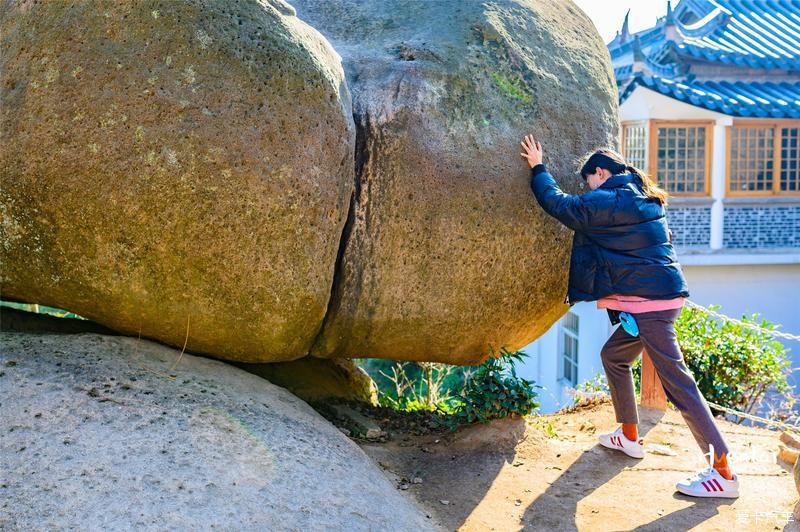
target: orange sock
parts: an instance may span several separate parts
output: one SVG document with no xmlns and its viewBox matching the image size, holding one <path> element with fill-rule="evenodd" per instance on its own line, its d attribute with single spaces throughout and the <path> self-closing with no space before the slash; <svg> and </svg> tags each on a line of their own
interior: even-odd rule
<svg viewBox="0 0 800 532">
<path fill-rule="evenodd" d="M 722 453 L 720 456 L 715 454 L 714 463 L 713 467 L 719 472 L 721 476 L 728 480 L 732 480 L 733 474 L 728 463 L 726 453 Z"/>
<path fill-rule="evenodd" d="M 623 433 L 627 439 L 634 441 L 638 441 L 638 425 L 634 423 L 633 424 L 623 423 L 622 428 Z"/>
</svg>

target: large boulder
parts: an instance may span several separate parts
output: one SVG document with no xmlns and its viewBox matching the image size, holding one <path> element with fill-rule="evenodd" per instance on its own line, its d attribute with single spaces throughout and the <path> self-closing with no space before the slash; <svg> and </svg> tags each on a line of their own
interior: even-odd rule
<svg viewBox="0 0 800 532">
<path fill-rule="evenodd" d="M 310 355 L 322 358 L 370 357 L 475 364 L 504 347 L 516 350 L 539 336 L 563 313 L 571 232 L 540 210 L 530 190 L 527 167 L 519 155 L 521 136 L 532 131 L 544 142 L 548 164 L 567 192 L 580 192 L 575 159 L 597 146 L 617 144 L 616 91 L 607 49 L 588 18 L 568 0 L 534 1 L 298 0 L 298 15 L 331 39 L 335 49 L 282 2 L 190 2 L 164 4 L 9 3 L 0 26 L 1 117 L 0 284 L 4 297 L 62 307 L 126 334 L 154 338 L 190 351 L 242 362 L 290 361 Z M 343 59 L 353 100 L 352 109 L 340 64 Z"/>
<path fill-rule="evenodd" d="M 375 406 L 379 405 L 377 385 L 365 370 L 358 366 L 354 361 L 346 359 L 323 359 L 309 356 L 294 361 L 259 364 L 233 363 L 238 367 L 268 380 L 272 383 L 285 388 L 304 400 L 313 403 L 323 403 L 333 399 L 340 399 L 363 402 Z"/>
<path fill-rule="evenodd" d="M 189 355 L 149 340 L 89 333 L 63 335 L 0 332 L 0 496 L 0 529 L 169 530 L 227 529 L 246 530 L 433 530 L 433 525 L 410 499 L 404 498 L 362 449 L 302 401 L 285 390 L 224 362 Z"/>
<path fill-rule="evenodd" d="M 192 351 L 231 360 L 255 362 L 291 360 L 306 356 L 326 312 L 340 239 L 352 190 L 355 129 L 339 56 L 318 32 L 293 15 L 294 9 L 280 1 L 185 2 L 2 2 L 0 22 L 0 245 L 0 288 L 4 298 L 62 307 L 126 334 L 151 338 Z"/>
<path fill-rule="evenodd" d="M 565 310 L 566 272 L 572 232 L 544 214 L 529 189 L 529 171 L 519 154 L 522 135 L 532 132 L 543 142 L 547 164 L 568 192 L 580 192 L 576 160 L 597 146 L 616 146 L 618 129 L 616 87 L 607 49 L 589 18 L 569 0 L 424 1 L 412 0 L 294 0 L 298 16 L 321 31 L 342 56 L 357 126 L 356 191 L 328 316 L 311 354 L 320 357 L 362 356 L 475 364 L 502 346 L 518 349 L 542 334 Z"/>
<path fill-rule="evenodd" d="M 324 359 L 308 356 L 293 361 L 264 363 L 252 363 L 232 362 L 235 366 L 266 379 L 272 383 L 284 388 L 304 400 L 317 406 L 332 399 L 364 402 L 373 405 L 378 405 L 378 390 L 376 384 L 365 370 L 349 359 Z M 0 305 L 0 331 L 9 332 L 24 332 L 72 334 L 90 332 L 108 335 L 118 335 L 119 333 L 89 320 L 62 318 L 41 313 L 31 312 Z"/>
</svg>

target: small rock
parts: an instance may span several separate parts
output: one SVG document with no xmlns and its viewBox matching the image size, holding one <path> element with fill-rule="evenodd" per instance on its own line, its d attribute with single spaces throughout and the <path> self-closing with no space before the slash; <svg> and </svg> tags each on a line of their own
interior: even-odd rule
<svg viewBox="0 0 800 532">
<path fill-rule="evenodd" d="M 381 429 L 369 418 L 365 416 L 353 408 L 343 404 L 331 404 L 330 407 L 337 416 L 342 419 L 347 420 L 347 424 L 353 426 L 357 434 L 363 434 L 366 439 L 375 439 L 380 438 L 383 433 Z"/>
<path fill-rule="evenodd" d="M 449 501 L 447 500 L 440 500 L 440 503 L 444 505 L 449 505 Z"/>
<path fill-rule="evenodd" d="M 412 483 L 415 484 L 420 484 L 423 482 L 421 478 L 419 477 L 415 477 L 412 479 Z"/>
<path fill-rule="evenodd" d="M 668 447 L 663 445 L 655 444 L 650 444 L 647 448 L 648 452 L 655 454 L 667 456 L 677 456 L 677 453 Z"/>
<path fill-rule="evenodd" d="M 594 514 L 599 513 L 599 509 L 592 509 L 592 513 Z"/>
<path fill-rule="evenodd" d="M 520 506 L 522 503 L 521 499 L 516 499 L 515 502 L 515 506 Z"/>
<path fill-rule="evenodd" d="M 351 431 L 343 427 L 337 427 L 339 430 L 347 436 L 350 436 L 351 432 Z"/>
</svg>

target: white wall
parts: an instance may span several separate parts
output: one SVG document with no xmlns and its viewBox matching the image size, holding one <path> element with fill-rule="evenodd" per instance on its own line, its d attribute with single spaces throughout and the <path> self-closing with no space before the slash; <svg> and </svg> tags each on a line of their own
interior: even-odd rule
<svg viewBox="0 0 800 532">
<path fill-rule="evenodd" d="M 738 319 L 745 313 L 749 315 L 756 312 L 763 318 L 773 323 L 782 325 L 778 330 L 797 335 L 800 334 L 800 264 L 776 264 L 754 265 L 701 266 L 682 266 L 689 288 L 690 300 L 707 307 L 711 304 L 721 305 L 717 312 Z M 793 361 L 792 367 L 800 367 L 800 342 L 775 338 L 792 351 L 787 354 Z M 794 374 L 793 381 L 800 391 L 800 371 Z"/>
<path fill-rule="evenodd" d="M 567 388 L 570 384 L 559 378 L 562 372 L 559 362 L 560 355 L 558 347 L 559 322 L 557 322 L 542 336 L 521 350 L 530 355 L 525 364 L 517 369 L 518 376 L 532 380 L 545 388 L 537 389 L 541 413 L 552 412 L 572 403 L 572 398 L 567 392 Z M 578 315 L 578 383 L 592 379 L 596 374 L 604 372 L 600 358 L 600 350 L 613 331 L 606 311 L 597 309 L 596 302 L 580 302 L 571 307 L 570 311 Z"/>
<path fill-rule="evenodd" d="M 633 92 L 620 106 L 620 122 L 651 119 L 682 120 L 723 120 L 732 118 L 727 115 L 691 105 L 661 94 L 643 86 L 637 86 Z"/>
</svg>

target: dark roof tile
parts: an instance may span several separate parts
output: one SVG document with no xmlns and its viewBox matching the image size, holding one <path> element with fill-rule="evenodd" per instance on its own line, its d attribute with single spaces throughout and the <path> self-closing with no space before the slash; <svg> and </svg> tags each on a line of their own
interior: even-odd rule
<svg viewBox="0 0 800 532">
<path fill-rule="evenodd" d="M 678 81 L 660 77 L 637 74 L 620 89 L 620 103 L 626 100 L 633 92 L 637 86 L 643 86 L 670 97 L 704 108 L 740 117 L 800 118 L 800 81 L 791 83 L 787 82 L 713 81 Z"/>
</svg>

